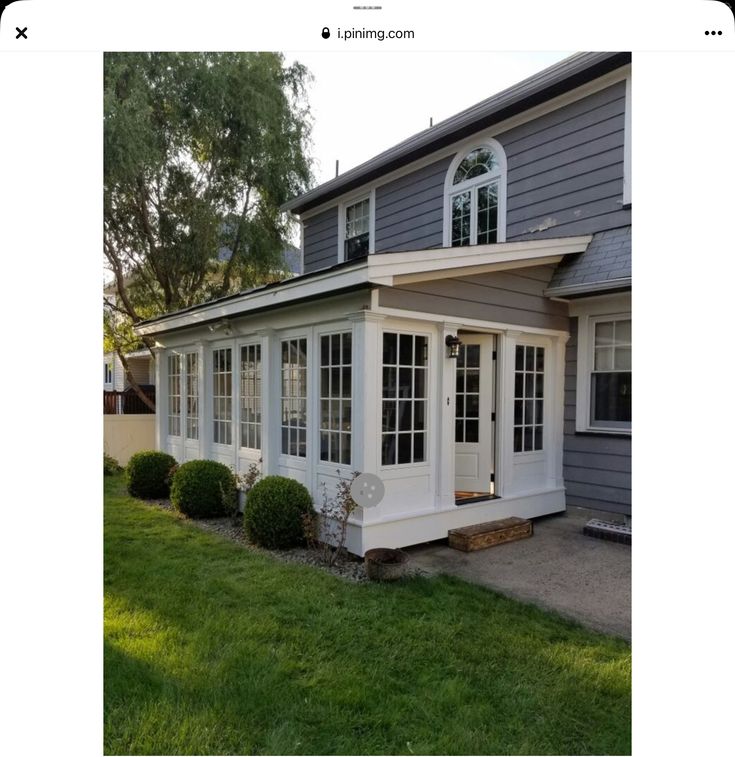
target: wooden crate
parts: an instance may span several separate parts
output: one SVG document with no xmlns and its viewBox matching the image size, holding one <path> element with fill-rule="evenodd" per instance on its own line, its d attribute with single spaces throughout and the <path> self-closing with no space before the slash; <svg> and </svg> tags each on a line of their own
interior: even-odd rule
<svg viewBox="0 0 735 757">
<path fill-rule="evenodd" d="M 478 550 L 532 536 L 533 530 L 532 521 L 517 517 L 511 517 L 503 519 L 451 530 L 448 533 L 449 547 L 468 552 Z"/>
</svg>

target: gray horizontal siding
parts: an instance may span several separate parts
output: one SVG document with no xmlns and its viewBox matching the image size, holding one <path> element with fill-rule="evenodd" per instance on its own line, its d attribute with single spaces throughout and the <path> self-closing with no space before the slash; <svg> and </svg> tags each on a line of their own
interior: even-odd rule
<svg viewBox="0 0 735 757">
<path fill-rule="evenodd" d="M 338 243 L 338 210 L 336 206 L 313 217 L 304 220 L 304 273 L 328 267 L 337 263 Z"/>
<path fill-rule="evenodd" d="M 603 90 L 499 135 L 497 139 L 504 146 L 508 162 L 507 224 L 506 237 L 509 241 L 527 238 L 584 234 L 624 225 L 630 222 L 630 211 L 622 208 L 624 139 L 625 82 L 619 82 Z"/>
<path fill-rule="evenodd" d="M 452 155 L 376 188 L 375 229 L 375 252 L 400 250 L 424 249 L 443 246 L 443 196 L 446 174 Z"/>
<path fill-rule="evenodd" d="M 567 344 L 565 372 L 564 445 L 564 474 L 567 504 L 622 514 L 631 515 L 631 441 L 629 437 L 579 434 L 575 429 L 577 365 L 577 318 L 570 318 L 570 338 Z"/>
<path fill-rule="evenodd" d="M 551 277 L 552 268 L 547 265 L 511 273 L 494 273 L 402 285 L 398 287 L 380 289 L 380 306 L 434 313 L 448 316 L 478 319 L 532 327 L 566 330 L 568 326 L 567 307 L 565 303 L 551 301 L 543 296 L 543 291 Z"/>
</svg>

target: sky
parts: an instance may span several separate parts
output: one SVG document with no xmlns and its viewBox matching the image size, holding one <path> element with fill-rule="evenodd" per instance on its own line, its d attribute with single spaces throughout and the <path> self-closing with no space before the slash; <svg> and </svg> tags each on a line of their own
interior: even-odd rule
<svg viewBox="0 0 735 757">
<path fill-rule="evenodd" d="M 287 63 L 297 60 L 307 66 L 315 78 L 307 90 L 313 118 L 312 153 L 316 183 L 321 184 L 335 176 L 335 160 L 339 160 L 340 173 L 347 171 L 406 138 L 428 127 L 431 117 L 435 124 L 569 56 L 573 52 L 529 52 L 507 53 L 472 52 L 351 52 L 346 53 L 334 52 L 297 52 L 285 54 Z"/>
</svg>

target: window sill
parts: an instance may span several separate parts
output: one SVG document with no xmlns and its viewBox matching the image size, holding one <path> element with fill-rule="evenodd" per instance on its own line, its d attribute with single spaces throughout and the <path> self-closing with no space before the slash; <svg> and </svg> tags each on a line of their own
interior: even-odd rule
<svg viewBox="0 0 735 757">
<path fill-rule="evenodd" d="M 590 429 L 586 430 L 575 430 L 575 436 L 610 437 L 626 437 L 630 438 L 632 435 L 632 429 Z"/>
</svg>

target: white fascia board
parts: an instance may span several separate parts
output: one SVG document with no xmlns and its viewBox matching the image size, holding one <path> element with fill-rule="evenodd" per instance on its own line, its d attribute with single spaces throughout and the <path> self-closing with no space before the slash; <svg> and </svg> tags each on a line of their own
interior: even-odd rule
<svg viewBox="0 0 735 757">
<path fill-rule="evenodd" d="M 301 281 L 297 277 L 277 288 L 268 288 L 243 295 L 224 302 L 215 302 L 193 312 L 184 312 L 166 317 L 158 321 L 136 327 L 135 332 L 142 336 L 149 336 L 180 328 L 206 323 L 223 318 L 234 318 L 262 308 L 291 304 L 299 300 L 368 283 L 367 263 L 355 268 L 351 268 L 347 271 L 333 271 Z"/>
<path fill-rule="evenodd" d="M 546 259 L 558 259 L 567 254 L 584 252 L 592 239 L 591 235 L 512 242 L 456 248 L 437 248 L 407 252 L 381 253 L 368 258 L 369 280 L 373 283 L 391 286 L 400 282 L 419 281 L 446 277 L 467 275 L 484 270 L 498 270 L 531 264 L 542 265 Z"/>
<path fill-rule="evenodd" d="M 440 248 L 369 255 L 361 265 L 347 270 L 328 271 L 304 281 L 297 277 L 276 287 L 259 290 L 189 312 L 175 313 L 158 321 L 136 327 L 135 332 L 144 337 L 181 328 L 207 323 L 217 319 L 238 317 L 263 308 L 288 305 L 306 298 L 331 294 L 351 287 L 371 284 L 389 286 L 400 283 L 466 275 L 480 272 L 538 265 L 548 262 L 557 262 L 566 254 L 584 252 L 592 238 L 592 235 L 513 242 L 457 248 Z"/>
<path fill-rule="evenodd" d="M 544 289 L 544 295 L 548 297 L 552 297 L 561 299 L 578 295 L 599 293 L 603 293 L 615 289 L 619 289 L 632 286 L 632 277 L 624 277 L 591 283 L 577 284 Z"/>
</svg>

